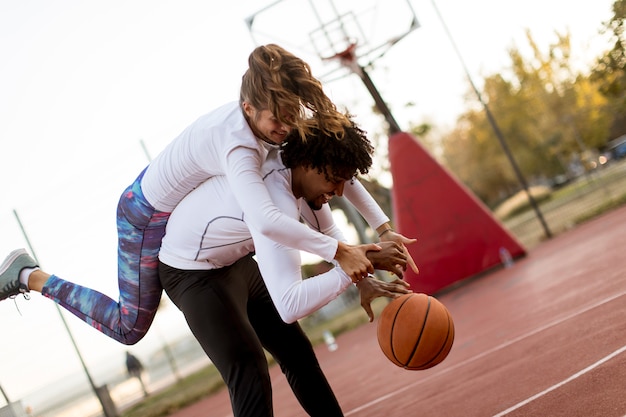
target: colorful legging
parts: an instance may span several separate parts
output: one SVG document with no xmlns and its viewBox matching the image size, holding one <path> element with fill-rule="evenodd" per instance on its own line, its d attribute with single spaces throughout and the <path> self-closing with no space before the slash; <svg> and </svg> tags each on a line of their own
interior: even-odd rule
<svg viewBox="0 0 626 417">
<path fill-rule="evenodd" d="M 90 325 L 106 335 L 126 345 L 135 344 L 145 335 L 153 320 L 161 298 L 162 290 L 158 274 L 158 255 L 166 224 L 170 214 L 157 211 L 148 203 L 143 195 L 140 184 L 144 172 L 125 190 L 120 199 L 117 211 L 117 223 L 119 244 L 118 251 L 118 280 L 120 299 L 116 301 L 97 291 L 64 280 L 54 275 L 49 278 L 42 289 L 42 294 L 51 299 Z"/>
</svg>

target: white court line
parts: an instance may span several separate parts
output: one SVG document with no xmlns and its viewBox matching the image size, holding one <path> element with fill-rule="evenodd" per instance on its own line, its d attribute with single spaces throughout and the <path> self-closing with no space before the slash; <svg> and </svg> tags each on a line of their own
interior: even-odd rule
<svg viewBox="0 0 626 417">
<path fill-rule="evenodd" d="M 624 346 L 617 350 L 593 364 L 564 380 L 529 398 L 493 416 L 494 417 L 501 417 L 533 401 L 558 388 L 576 379 L 623 352 L 626 351 L 626 346 Z"/>
<path fill-rule="evenodd" d="M 455 365 L 444 369 L 440 372 L 429 376 L 416 382 L 405 386 L 385 395 L 381 396 L 374 400 L 364 404 L 345 413 L 345 416 L 352 415 L 390 398 L 403 392 L 413 388 L 418 385 L 464 366 L 495 352 L 503 349 L 520 341 L 571 319 L 604 304 L 608 303 L 616 299 L 626 295 L 626 291 L 624 291 L 590 305 L 567 316 L 549 323 L 523 335 L 481 353 L 473 357 Z"/>
</svg>

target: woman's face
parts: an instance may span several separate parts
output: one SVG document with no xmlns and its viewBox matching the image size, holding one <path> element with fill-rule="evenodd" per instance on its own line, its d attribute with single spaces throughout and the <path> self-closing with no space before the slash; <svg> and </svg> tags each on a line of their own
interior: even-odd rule
<svg viewBox="0 0 626 417">
<path fill-rule="evenodd" d="M 249 124 L 255 135 L 262 139 L 275 144 L 280 144 L 284 141 L 291 129 L 288 125 L 282 123 L 268 110 L 263 110 L 259 111 L 247 102 L 243 102 L 243 108 Z"/>
</svg>

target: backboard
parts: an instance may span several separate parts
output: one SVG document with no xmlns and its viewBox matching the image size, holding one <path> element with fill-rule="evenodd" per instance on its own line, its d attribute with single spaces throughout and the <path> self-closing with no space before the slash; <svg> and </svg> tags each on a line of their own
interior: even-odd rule
<svg viewBox="0 0 626 417">
<path fill-rule="evenodd" d="M 382 55 L 397 42 L 419 27 L 417 17 L 409 0 L 278 0 L 268 4 L 249 16 L 246 20 L 247 25 L 254 42 L 258 45 L 270 43 L 278 44 L 306 60 L 313 56 L 331 64 L 335 68 L 319 78 L 323 79 L 342 68 L 349 68 L 350 64 L 356 64 L 365 68 Z"/>
</svg>

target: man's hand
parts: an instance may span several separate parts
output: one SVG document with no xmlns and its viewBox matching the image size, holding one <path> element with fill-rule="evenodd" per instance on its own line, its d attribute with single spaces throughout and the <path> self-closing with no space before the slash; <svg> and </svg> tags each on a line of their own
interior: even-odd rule
<svg viewBox="0 0 626 417">
<path fill-rule="evenodd" d="M 359 290 L 361 298 L 361 305 L 368 315 L 370 323 L 374 320 L 374 314 L 371 307 L 371 301 L 378 297 L 385 297 L 396 298 L 408 293 L 412 293 L 407 282 L 400 279 L 396 279 L 391 282 L 386 282 L 371 276 L 361 280 L 356 285 Z"/>
<path fill-rule="evenodd" d="M 349 275 L 354 283 L 357 283 L 369 274 L 374 272 L 374 268 L 372 264 L 369 260 L 366 255 L 367 252 L 375 252 L 381 249 L 378 244 L 367 244 L 352 246 L 340 241 L 334 258 L 339 264 L 345 273 Z"/>
<path fill-rule="evenodd" d="M 388 241 L 395 242 L 400 245 L 407 256 L 407 262 L 413 271 L 417 274 L 419 274 L 419 270 L 411 256 L 407 250 L 405 245 L 415 243 L 418 239 L 411 239 L 404 236 L 396 232 L 391 229 L 383 231 L 379 236 L 381 242 Z"/>
<path fill-rule="evenodd" d="M 407 253 L 401 245 L 392 241 L 385 242 L 381 242 L 377 245 L 382 249 L 378 251 L 368 251 L 366 255 L 368 259 L 372 264 L 375 269 L 389 271 L 395 274 L 399 277 L 402 278 L 407 265 Z"/>
</svg>

